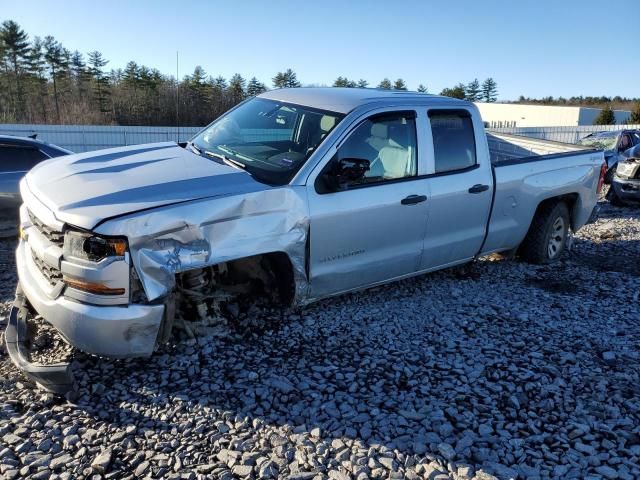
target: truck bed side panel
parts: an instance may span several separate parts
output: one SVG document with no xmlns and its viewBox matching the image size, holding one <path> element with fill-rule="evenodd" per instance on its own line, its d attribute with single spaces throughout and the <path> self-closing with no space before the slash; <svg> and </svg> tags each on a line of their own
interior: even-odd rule
<svg viewBox="0 0 640 480">
<path fill-rule="evenodd" d="M 515 248 L 521 243 L 527 232 L 538 205 L 545 200 L 564 195 L 572 195 L 576 197 L 572 210 L 572 227 L 574 231 L 583 226 L 588 220 L 597 202 L 597 186 L 600 166 L 604 160 L 602 152 L 588 151 L 584 153 L 549 155 L 533 158 L 532 161 L 499 163 L 495 166 L 496 190 L 493 210 L 489 223 L 487 239 L 483 248 L 483 254 Z"/>
</svg>

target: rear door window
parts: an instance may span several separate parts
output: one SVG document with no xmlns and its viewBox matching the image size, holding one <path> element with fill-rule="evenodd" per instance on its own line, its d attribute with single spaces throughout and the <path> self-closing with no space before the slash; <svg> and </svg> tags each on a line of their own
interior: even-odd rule
<svg viewBox="0 0 640 480">
<path fill-rule="evenodd" d="M 37 149 L 32 147 L 28 147 L 0 144 L 0 169 L 5 172 L 10 171 L 27 171 L 41 161 L 48 158 L 44 153 Z"/>
<path fill-rule="evenodd" d="M 435 173 L 441 173 L 467 169 L 477 164 L 474 130 L 470 113 L 464 110 L 430 110 L 429 117 L 433 136 L 435 163 Z"/>
</svg>

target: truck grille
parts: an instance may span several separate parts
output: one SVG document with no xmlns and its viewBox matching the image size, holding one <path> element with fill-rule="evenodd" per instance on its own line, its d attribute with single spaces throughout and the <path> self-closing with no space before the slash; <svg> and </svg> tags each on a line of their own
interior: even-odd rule
<svg viewBox="0 0 640 480">
<path fill-rule="evenodd" d="M 63 279 L 62 273 L 57 269 L 47 264 L 36 256 L 32 255 L 34 263 L 38 269 L 51 285 L 54 286 Z"/>
<path fill-rule="evenodd" d="M 51 243 L 61 248 L 63 247 L 64 240 L 64 236 L 63 232 L 55 230 L 45 224 L 36 217 L 33 213 L 29 211 L 29 218 L 34 228 Z M 55 286 L 58 282 L 62 280 L 62 274 L 60 270 L 48 264 L 34 254 L 32 252 L 32 258 L 36 266 L 40 272 L 52 286 Z"/>
<path fill-rule="evenodd" d="M 62 248 L 64 240 L 64 236 L 63 232 L 54 230 L 43 223 L 34 215 L 29 211 L 29 217 L 31 222 L 36 229 L 46 238 L 52 243 Z"/>
</svg>

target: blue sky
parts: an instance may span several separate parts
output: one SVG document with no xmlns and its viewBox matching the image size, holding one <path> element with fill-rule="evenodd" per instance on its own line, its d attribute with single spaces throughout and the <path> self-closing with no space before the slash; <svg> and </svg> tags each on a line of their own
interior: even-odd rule
<svg viewBox="0 0 640 480">
<path fill-rule="evenodd" d="M 487 0 L 429 1 L 374 0 L 366 1 L 218 1 L 75 1 L 0 0 L 0 20 L 14 19 L 32 36 L 53 35 L 71 50 L 100 50 L 110 62 L 108 68 L 123 67 L 129 59 L 174 75 L 176 51 L 180 51 L 180 76 L 189 73 L 199 64 L 210 74 L 228 77 L 237 72 L 246 77 L 254 75 L 270 86 L 273 74 L 290 66 L 304 84 L 331 85 L 338 74 L 353 79 L 365 78 L 373 87 L 383 78 L 403 78 L 412 90 L 423 82 L 433 94 L 450 85 L 491 76 L 498 82 L 500 99 L 515 99 L 521 94 L 534 97 L 583 95 L 640 96 L 640 62 L 635 61 L 633 20 L 640 12 L 636 0 L 592 1 L 560 0 L 510 1 Z"/>
</svg>

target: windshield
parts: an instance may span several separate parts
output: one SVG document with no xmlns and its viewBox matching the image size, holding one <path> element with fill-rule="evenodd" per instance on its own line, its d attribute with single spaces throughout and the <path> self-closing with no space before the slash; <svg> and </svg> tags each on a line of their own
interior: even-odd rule
<svg viewBox="0 0 640 480">
<path fill-rule="evenodd" d="M 258 180 L 267 183 L 280 185 L 288 183 L 322 141 L 344 116 L 340 114 L 259 98 L 255 98 L 242 104 L 213 123 L 193 138 L 191 142 L 201 155 L 220 160 L 246 170 Z"/>
<path fill-rule="evenodd" d="M 614 150 L 617 142 L 617 134 L 614 134 L 610 136 L 598 135 L 600 136 L 592 136 L 581 139 L 578 143 L 580 145 L 591 147 L 604 150 Z"/>
</svg>

